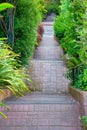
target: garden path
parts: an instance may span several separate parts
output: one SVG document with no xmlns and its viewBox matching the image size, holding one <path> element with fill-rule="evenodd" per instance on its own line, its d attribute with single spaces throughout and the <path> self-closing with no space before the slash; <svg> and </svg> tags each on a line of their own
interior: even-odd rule
<svg viewBox="0 0 87 130">
<path fill-rule="evenodd" d="M 3 119 L 0 117 L 0 130 L 81 130 L 80 115 L 80 107 L 79 103 L 74 100 L 69 94 L 68 91 L 68 87 L 69 81 L 65 78 L 64 74 L 66 73 L 67 69 L 65 64 L 63 52 L 61 48 L 54 38 L 53 26 L 53 22 L 43 22 L 45 31 L 43 37 L 43 39 L 39 47 L 35 50 L 35 54 L 33 59 L 31 62 L 31 72 L 32 78 L 35 83 L 35 84 L 37 91 L 30 94 L 26 94 L 24 97 L 20 97 L 19 99 L 14 98 L 10 98 L 5 101 L 5 103 L 9 104 L 11 108 L 11 110 L 6 112 L 5 107 L 1 109 L 8 115 L 8 119 L 7 120 Z M 28 69 L 27 72 L 28 74 Z"/>
</svg>

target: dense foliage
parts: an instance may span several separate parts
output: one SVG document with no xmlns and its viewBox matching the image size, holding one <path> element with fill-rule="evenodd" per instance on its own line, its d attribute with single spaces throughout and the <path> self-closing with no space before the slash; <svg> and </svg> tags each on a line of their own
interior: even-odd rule
<svg viewBox="0 0 87 130">
<path fill-rule="evenodd" d="M 69 57 L 68 67 L 69 66 L 71 68 L 76 66 L 81 63 L 86 62 L 87 54 L 87 12 L 87 1 L 85 0 L 84 1 L 80 0 L 72 0 L 74 1 L 68 0 L 61 0 L 61 4 L 60 7 L 61 11 L 59 16 L 56 18 L 54 26 L 55 33 L 56 37 L 60 40 L 60 43 L 63 48 L 66 54 L 67 53 Z M 87 83 L 87 78 L 85 74 L 84 73 L 84 78 L 81 77 L 83 76 L 79 75 L 80 79 L 77 81 L 76 81 L 75 85 L 80 84 L 78 87 L 79 88 L 84 85 L 81 84 L 84 82 L 83 79 L 86 79 L 85 80 L 85 84 L 83 89 L 86 89 Z M 79 82 L 81 83 L 76 83 Z"/>
<path fill-rule="evenodd" d="M 60 0 L 54 0 L 56 1 L 48 0 L 49 1 L 45 0 L 45 7 L 47 11 L 48 16 L 49 15 L 52 13 L 53 13 L 57 15 L 59 14 L 59 8 Z"/>
<path fill-rule="evenodd" d="M 22 64 L 27 64 L 30 57 L 32 57 L 35 45 L 36 43 L 37 45 L 37 31 L 38 25 L 41 21 L 41 20 L 44 16 L 45 9 L 44 6 L 44 0 L 36 0 L 38 1 L 32 0 L 14 0 L 12 3 L 15 5 L 15 9 L 13 10 L 7 10 L 7 12 L 3 12 L 3 17 L 2 21 L 3 19 L 2 26 L 0 26 L 0 36 L 3 37 L 3 36 L 8 37 L 8 40 L 10 44 L 14 51 L 20 55 L 20 59 Z M 1 0 L 1 2 L 5 2 L 5 0 Z M 7 2 L 11 2 L 10 0 L 7 0 Z M 4 32 L 3 30 L 2 28 L 4 28 Z M 14 38 L 15 36 L 15 40 Z M 12 17 L 13 16 L 15 17 Z"/>
<path fill-rule="evenodd" d="M 28 87 L 27 87 L 23 81 L 23 80 L 27 78 L 23 71 L 23 69 L 21 69 L 15 58 L 18 56 L 13 52 L 12 52 L 10 47 L 8 45 L 1 42 L 0 43 L 0 89 L 6 88 L 10 89 L 15 96 L 22 96 L 22 94 L 23 94 L 27 91 L 29 91 Z"/>
<path fill-rule="evenodd" d="M 12 49 L 13 48 L 11 48 L 6 44 L 5 44 L 3 40 L 8 40 L 5 38 L 0 38 L 0 93 L 4 93 L 4 89 L 9 89 L 16 97 L 18 96 L 22 96 L 26 91 L 29 92 L 30 92 L 28 85 L 27 87 L 26 84 L 24 82 L 25 79 L 28 79 L 26 74 L 24 72 L 22 67 L 21 69 L 21 67 L 18 63 L 16 59 L 18 58 L 18 55 L 13 52 Z M 0 4 L 0 12 L 8 8 L 13 8 L 14 6 L 8 3 L 2 3 L 4 4 Z M 4 113 L 0 111 L 0 116 L 1 114 L 4 118 L 8 118 L 7 117 Z M 0 101 L 0 106 L 2 106 L 6 107 L 6 105 L 1 102 Z"/>
<path fill-rule="evenodd" d="M 0 38 L 0 89 L 4 88 L 8 88 L 12 91 L 15 96 L 21 95 L 20 96 L 25 92 L 30 90 L 28 88 L 25 84 L 23 80 L 26 78 L 27 78 L 22 69 L 21 68 L 21 67 L 16 60 L 17 58 L 18 60 L 18 55 L 13 52 L 12 49 L 13 48 L 11 48 L 6 44 L 3 42 L 2 41 L 7 39 L 4 38 Z M 8 3 L 2 3 L 4 4 L 0 4 L 0 12 L 8 8 L 13 8 L 14 6 Z"/>
<path fill-rule="evenodd" d="M 29 58 L 30 57 L 32 56 L 36 42 L 37 30 L 38 25 L 41 19 L 41 13 L 39 9 L 39 0 L 35 1 L 31 0 L 21 0 L 17 2 L 16 12 L 15 19 L 15 25 L 14 23 L 15 29 L 15 41 L 14 50 L 15 52 L 20 54 L 20 58 L 23 64 L 26 64 L 28 62 Z"/>
</svg>

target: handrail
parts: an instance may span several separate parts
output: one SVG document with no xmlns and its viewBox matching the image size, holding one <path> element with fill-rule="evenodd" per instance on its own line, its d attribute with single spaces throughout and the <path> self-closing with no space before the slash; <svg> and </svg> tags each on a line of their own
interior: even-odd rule
<svg viewBox="0 0 87 130">
<path fill-rule="evenodd" d="M 83 86 L 84 86 L 85 80 L 84 82 L 85 70 L 87 66 L 87 61 L 86 61 L 82 63 L 77 65 L 78 66 L 73 67 L 69 69 L 67 75 L 66 75 L 69 80 L 70 80 L 72 85 L 78 87 L 76 88 Z"/>
<path fill-rule="evenodd" d="M 86 61 L 82 63 L 77 65 L 78 66 L 73 67 L 69 69 L 67 75 L 68 73 L 67 77 L 68 75 L 68 78 L 72 80 L 72 84 L 73 83 L 77 80 L 79 79 L 79 75 L 82 74 L 84 77 L 84 72 L 86 65 L 85 67 L 86 63 L 85 65 L 86 62 Z"/>
<path fill-rule="evenodd" d="M 76 66 L 68 69 L 70 70 L 75 69 L 80 66 L 85 64 L 87 61 L 86 61 L 82 63 L 77 65 L 78 66 Z"/>
</svg>

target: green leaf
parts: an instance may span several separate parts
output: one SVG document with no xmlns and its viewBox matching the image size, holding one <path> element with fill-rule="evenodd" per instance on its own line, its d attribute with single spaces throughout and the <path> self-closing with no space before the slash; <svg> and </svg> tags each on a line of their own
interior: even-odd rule
<svg viewBox="0 0 87 130">
<path fill-rule="evenodd" d="M 0 112 L 0 115 L 6 119 L 7 119 L 7 116 L 2 112 Z"/>
<path fill-rule="evenodd" d="M 6 108 L 6 104 L 5 104 L 1 102 L 0 101 L 0 106 L 5 106 Z"/>
<path fill-rule="evenodd" d="M 7 3 L 1 3 L 0 6 L 0 11 L 2 11 L 8 8 L 13 8 L 15 7 L 11 4 Z"/>
<path fill-rule="evenodd" d="M 83 124 L 87 126 L 87 116 L 82 116 L 82 120 Z"/>
<path fill-rule="evenodd" d="M 7 38 L 0 38 L 0 42 L 1 41 L 7 40 Z"/>
</svg>

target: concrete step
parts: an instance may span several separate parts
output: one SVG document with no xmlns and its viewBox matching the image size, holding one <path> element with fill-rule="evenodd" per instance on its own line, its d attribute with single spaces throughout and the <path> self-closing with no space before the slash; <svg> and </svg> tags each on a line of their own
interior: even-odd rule
<svg viewBox="0 0 87 130">
<path fill-rule="evenodd" d="M 30 113 L 35 112 L 40 112 L 38 111 L 43 112 L 48 112 L 52 114 L 53 113 L 57 112 L 64 113 L 62 112 L 69 113 L 67 112 L 71 113 L 71 114 L 73 118 L 73 115 L 79 114 L 80 117 L 80 108 L 79 110 L 80 106 L 79 103 L 75 103 L 69 104 L 71 103 L 61 104 L 44 104 L 46 103 L 42 104 L 36 104 L 38 103 L 32 104 L 20 104 L 22 103 L 16 104 L 17 103 L 12 104 L 12 101 L 8 102 L 9 101 L 4 101 L 8 103 L 6 104 L 9 104 L 10 110 L 9 111 L 5 109 L 7 108 L 3 107 L 2 108 L 1 110 L 6 113 L 7 113 L 11 112 L 9 113 L 16 112 L 32 112 Z M 2 119 L 1 115 L 0 118 L 1 119 Z"/>
<path fill-rule="evenodd" d="M 50 47 L 59 46 L 59 44 L 54 37 L 55 36 L 48 37 L 50 36 L 46 36 L 45 38 L 44 36 L 40 44 L 38 45 L 41 47 Z"/>
<path fill-rule="evenodd" d="M 24 130 L 82 130 L 80 119 L 80 107 L 79 103 L 74 100 L 70 95 L 66 93 L 54 94 L 45 94 L 41 92 L 34 92 L 30 94 L 27 94 L 24 96 L 17 99 L 14 97 L 7 100 L 4 102 L 8 105 L 9 103 L 10 109 L 11 107 L 10 111 L 6 111 L 6 110 L 7 109 L 2 107 L 2 112 L 3 110 L 8 117 L 8 120 L 7 120 L 0 118 L 0 129 L 3 130 Z"/>
<path fill-rule="evenodd" d="M 52 127 L 42 126 L 37 127 L 35 126 L 28 127 L 24 126 L 20 127 L 16 126 L 18 127 L 9 127 L 11 128 L 5 127 L 1 127 L 0 126 L 1 130 L 82 130 L 81 127 L 72 127 L 58 126 L 50 126 Z"/>
<path fill-rule="evenodd" d="M 39 92 L 34 92 L 30 94 L 26 94 L 24 97 L 20 97 L 19 99 L 14 98 L 10 98 L 4 103 L 9 104 L 9 105 L 11 109 L 10 111 L 6 111 L 4 107 L 4 110 L 2 107 L 2 109 L 8 117 L 8 120 L 7 120 L 0 118 L 0 126 L 1 130 L 21 130 L 22 128 L 25 130 L 64 130 L 81 130 L 80 113 L 80 106 L 70 95 L 66 93 L 56 94 L 51 95 L 50 93 L 49 95 Z"/>
<path fill-rule="evenodd" d="M 18 99 L 14 97 L 9 98 L 4 102 L 7 104 L 20 104 L 18 103 L 25 104 L 76 104 L 76 102 L 70 95 L 66 93 L 54 94 L 47 94 L 40 92 L 33 92 L 33 93 L 25 95 L 26 96 L 21 97 Z"/>
<path fill-rule="evenodd" d="M 66 103 L 62 104 L 36 104 L 38 103 L 32 104 L 26 104 L 26 103 L 25 99 L 23 102 L 24 102 L 22 105 L 20 101 L 23 99 L 20 99 L 19 104 L 18 104 L 16 100 L 15 103 L 11 103 L 15 101 L 11 101 L 9 104 L 9 105 L 11 109 L 10 111 L 6 111 L 4 108 L 3 110 L 8 117 L 8 120 L 7 120 L 0 118 L 0 129 L 3 130 L 22 130 L 23 127 L 23 130 L 81 130 L 80 113 L 80 107 L 78 103 L 74 102 L 71 100 L 72 103 L 67 103 L 67 99 L 66 98 Z M 28 97 L 28 95 L 24 97 L 24 98 L 31 100 L 30 96 Z M 31 97 L 33 98 L 32 96 L 36 96 L 35 95 L 31 95 Z M 54 98 L 54 95 L 53 96 Z M 56 101 L 56 98 L 55 99 Z"/>
<path fill-rule="evenodd" d="M 60 46 L 51 46 L 53 47 L 49 46 L 51 47 L 47 46 L 43 46 L 45 47 L 41 46 L 39 47 L 35 50 L 34 59 L 42 59 L 40 60 L 46 59 L 53 60 L 51 59 L 56 60 L 62 59 L 60 60 L 62 60 L 64 56 L 63 52 Z"/>
</svg>

